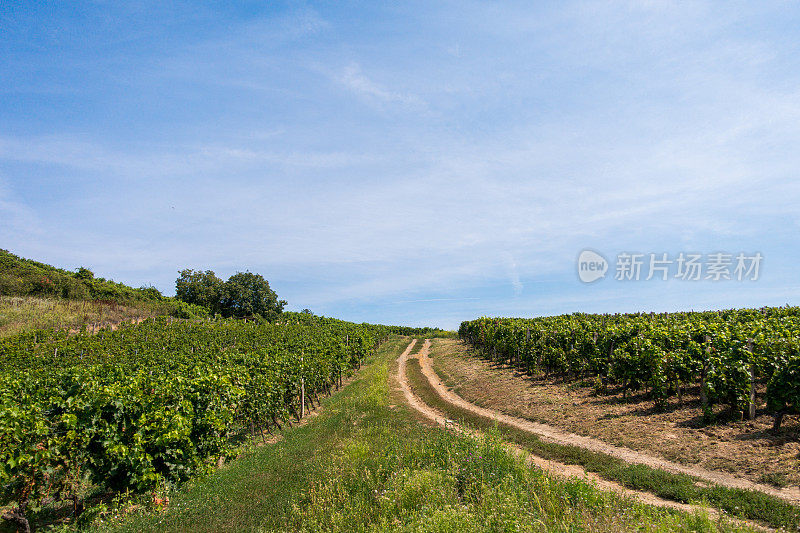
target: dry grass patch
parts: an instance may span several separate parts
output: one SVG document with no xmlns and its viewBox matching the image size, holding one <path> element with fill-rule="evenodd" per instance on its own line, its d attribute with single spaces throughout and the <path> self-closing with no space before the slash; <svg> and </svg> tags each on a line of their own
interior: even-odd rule
<svg viewBox="0 0 800 533">
<path fill-rule="evenodd" d="M 116 325 L 123 322 L 139 321 L 146 318 L 168 314 L 172 308 L 159 302 L 139 302 L 134 306 L 119 304 L 112 301 L 95 301 L 9 296 L 0 296 L 0 337 L 7 336 L 33 329 L 48 329 L 52 328 L 78 330 L 85 325 L 89 330 Z"/>
</svg>

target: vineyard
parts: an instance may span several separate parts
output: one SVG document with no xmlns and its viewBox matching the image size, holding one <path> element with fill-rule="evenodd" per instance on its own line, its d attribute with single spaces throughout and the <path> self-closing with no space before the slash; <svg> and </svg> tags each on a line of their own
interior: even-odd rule
<svg viewBox="0 0 800 533">
<path fill-rule="evenodd" d="M 340 384 L 343 376 L 354 371 L 394 328 L 352 323 L 289 312 L 276 324 L 253 324 L 230 320 L 200 323 L 161 318 L 91 334 L 70 335 L 63 331 L 39 330 L 0 340 L 0 506 L 15 505 L 5 517 L 27 527 L 26 515 L 45 506 L 59 504 L 79 516 L 87 494 L 114 494 L 157 490 L 208 472 L 234 452 L 242 441 L 300 419 L 303 409 Z"/>
<path fill-rule="evenodd" d="M 697 388 L 706 416 L 710 416 L 713 404 L 725 404 L 743 417 L 754 418 L 758 404 L 757 391 L 763 385 L 767 410 L 775 416 L 775 428 L 779 427 L 785 415 L 800 413 L 800 307 L 784 307 L 687 313 L 594 315 L 578 314 L 528 319 L 500 318 L 482 318 L 462 323 L 459 330 L 460 337 L 482 350 L 494 360 L 514 365 L 529 373 L 541 372 L 583 379 L 594 379 L 595 387 L 602 390 L 615 385 L 625 392 L 644 389 L 657 407 L 664 407 L 668 398 L 676 396 L 681 400 L 688 388 Z"/>
</svg>

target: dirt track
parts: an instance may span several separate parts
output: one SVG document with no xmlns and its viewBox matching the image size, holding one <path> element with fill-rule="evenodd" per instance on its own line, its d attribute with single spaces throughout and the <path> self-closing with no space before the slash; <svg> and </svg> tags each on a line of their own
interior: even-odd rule
<svg viewBox="0 0 800 533">
<path fill-rule="evenodd" d="M 423 373 L 439 395 L 448 402 L 481 415 L 538 435 L 544 439 L 563 444 L 585 447 L 589 449 L 604 453 L 613 448 L 604 443 L 583 437 L 562 432 L 548 426 L 519 419 L 476 406 L 464 400 L 451 392 L 440 381 L 431 367 L 429 355 L 429 340 L 425 340 L 423 347 L 415 356 L 419 361 Z M 689 512 L 704 511 L 715 519 L 718 515 L 714 510 L 697 506 L 666 500 L 647 492 L 631 490 L 617 483 L 603 479 L 577 465 L 569 465 L 544 459 L 530 454 L 518 446 L 508 445 L 517 453 L 525 456 L 527 461 L 559 477 L 589 479 L 600 489 L 613 491 L 623 495 L 632 497 L 644 503 Z M 416 410 L 437 424 L 460 431 L 466 431 L 433 408 L 421 401 L 412 391 L 406 373 L 406 364 L 416 340 L 412 341 L 398 359 L 398 382 L 407 402 Z M 650 465 L 659 468 L 665 461 L 640 454 L 631 450 L 617 449 L 634 455 L 612 455 L 622 458 L 629 457 L 633 459 L 651 459 L 655 461 Z M 767 531 L 774 530 L 748 522 L 748 525 Z M 638 460 L 631 460 L 645 464 L 651 464 Z M 695 471 L 690 473 L 701 478 Z M 584 443 L 588 440 L 594 443 Z M 684 469 L 681 465 L 674 465 Z"/>
</svg>

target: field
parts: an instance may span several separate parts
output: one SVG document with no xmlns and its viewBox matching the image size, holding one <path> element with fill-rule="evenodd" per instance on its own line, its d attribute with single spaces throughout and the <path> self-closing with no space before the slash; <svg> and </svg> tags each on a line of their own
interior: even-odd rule
<svg viewBox="0 0 800 533">
<path fill-rule="evenodd" d="M 794 530 L 800 520 L 800 508 L 796 504 L 800 499 L 795 489 L 781 489 L 755 484 L 738 477 L 669 462 L 652 455 L 614 446 L 604 441 L 567 432 L 552 426 L 534 422 L 471 403 L 449 389 L 433 368 L 432 360 L 440 359 L 452 343 L 435 341 L 408 360 L 406 374 L 414 392 L 423 402 L 408 400 L 432 420 L 446 427 L 499 431 L 504 440 L 517 449 L 532 453 L 530 459 L 532 463 L 558 476 L 591 479 L 600 487 L 630 496 L 652 505 L 689 511 L 708 505 L 716 516 L 732 515 L 749 522 L 754 521 L 763 525 Z"/>
<path fill-rule="evenodd" d="M 688 391 L 697 386 L 705 423 L 716 419 L 715 406 L 726 405 L 727 418 L 756 419 L 762 405 L 773 418 L 773 427 L 778 430 L 786 414 L 800 414 L 800 308 L 786 307 L 777 308 L 745 309 L 696 313 L 605 315 L 576 314 L 533 319 L 483 318 L 461 324 L 459 335 L 495 361 L 511 364 L 529 374 L 543 373 L 573 380 L 591 380 L 598 391 L 620 390 L 624 397 L 642 390 L 657 411 L 667 409 L 673 397 L 681 404 Z M 758 389 L 765 386 L 764 395 L 759 399 Z"/>
<path fill-rule="evenodd" d="M 410 341 L 395 337 L 366 359 L 366 365 L 342 391 L 322 401 L 322 410 L 307 425 L 289 430 L 277 444 L 252 449 L 242 457 L 172 496 L 169 507 L 158 513 L 135 510 L 124 516 L 120 513 L 98 528 L 103 531 L 450 531 L 748 531 L 752 529 L 710 519 L 702 513 L 690 514 L 649 506 L 611 492 L 599 490 L 589 482 L 579 479 L 565 480 L 549 475 L 508 450 L 495 432 L 475 438 L 424 424 L 418 414 L 407 406 L 397 386 L 396 359 Z"/>
<path fill-rule="evenodd" d="M 246 438 L 276 430 L 298 419 L 323 395 L 340 386 L 342 379 L 362 362 L 389 333 L 391 328 L 356 324 L 301 315 L 286 315 L 280 324 L 251 324 L 237 321 L 193 322 L 162 318 L 138 324 L 74 334 L 61 330 L 35 330 L 0 340 L 2 367 L 0 386 L 0 476 L 3 504 L 14 505 L 8 516 L 24 526 L 29 516 L 53 514 L 70 521 L 91 507 L 101 512 L 109 495 L 158 491 L 205 474 L 232 455 Z"/>
<path fill-rule="evenodd" d="M 342 2 L 338 1 L 62 2 L 0 0 L 0 487 L 0 533 L 452 533 L 656 533 L 800 532 L 800 178 L 800 2 L 617 1 Z"/>
<path fill-rule="evenodd" d="M 800 518 L 797 423 L 792 370 L 798 312 L 792 308 L 691 317 L 593 316 L 528 320 L 482 319 L 462 324 L 461 339 L 439 330 L 351 323 L 304 313 L 282 313 L 275 322 L 211 318 L 146 317 L 148 303 L 133 306 L 28 297 L 5 297 L 24 326 L 0 336 L 0 483 L 5 531 L 33 529 L 155 531 L 281 530 L 538 531 L 731 531 L 758 528 L 794 530 Z M 84 322 L 80 328 L 52 319 L 72 314 Z M 686 334 L 664 335 L 658 321 L 665 321 Z M 37 330 L 32 316 L 51 321 Z M 98 321 L 86 328 L 87 316 Z"/>
</svg>

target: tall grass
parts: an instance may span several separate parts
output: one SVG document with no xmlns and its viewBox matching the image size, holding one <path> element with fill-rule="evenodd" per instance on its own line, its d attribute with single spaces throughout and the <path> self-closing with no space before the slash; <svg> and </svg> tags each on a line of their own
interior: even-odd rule
<svg viewBox="0 0 800 533">
<path fill-rule="evenodd" d="M 169 314 L 174 310 L 175 305 L 168 301 L 140 301 L 130 305 L 107 302 L 23 296 L 0 296 L 0 337 L 34 329 L 79 329 L 84 326 L 90 329 L 116 323 Z"/>
</svg>

